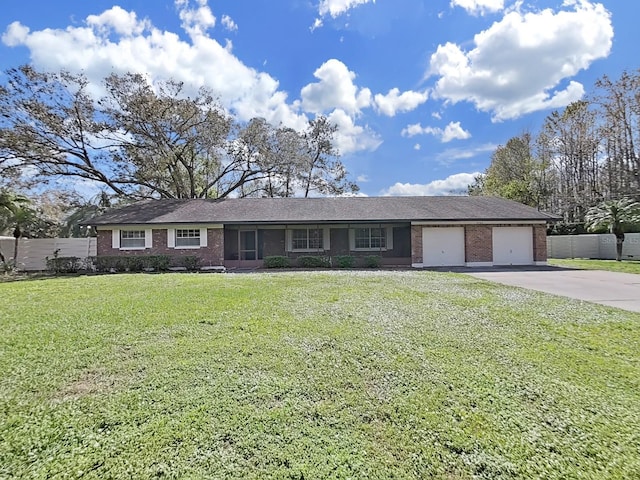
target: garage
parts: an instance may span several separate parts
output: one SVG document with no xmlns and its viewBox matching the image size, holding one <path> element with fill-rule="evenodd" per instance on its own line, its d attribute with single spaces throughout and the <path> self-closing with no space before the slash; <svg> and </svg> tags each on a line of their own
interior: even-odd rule
<svg viewBox="0 0 640 480">
<path fill-rule="evenodd" d="M 444 227 L 440 228 L 432 227 L 424 227 L 422 232 L 423 248 L 423 266 L 461 266 L 465 265 L 465 238 L 464 227 Z"/>
<path fill-rule="evenodd" d="M 494 227 L 492 233 L 493 261 L 493 265 L 528 265 L 533 264 L 533 238 L 532 227 L 527 226 L 521 227 Z"/>
</svg>

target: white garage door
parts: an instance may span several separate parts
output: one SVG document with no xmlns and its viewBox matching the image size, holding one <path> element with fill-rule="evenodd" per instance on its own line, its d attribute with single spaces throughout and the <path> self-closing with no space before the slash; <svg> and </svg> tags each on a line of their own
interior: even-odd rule
<svg viewBox="0 0 640 480">
<path fill-rule="evenodd" d="M 492 236 L 493 254 L 493 265 L 526 265 L 533 264 L 533 236 L 531 227 L 494 227 Z"/>
<path fill-rule="evenodd" d="M 425 227 L 423 230 L 423 264 L 426 266 L 460 266 L 465 265 L 465 254 L 464 227 L 448 227 L 444 228 Z"/>
</svg>

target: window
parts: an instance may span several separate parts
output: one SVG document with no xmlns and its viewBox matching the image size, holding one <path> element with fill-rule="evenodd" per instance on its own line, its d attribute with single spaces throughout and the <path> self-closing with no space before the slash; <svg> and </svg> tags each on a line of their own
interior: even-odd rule
<svg viewBox="0 0 640 480">
<path fill-rule="evenodd" d="M 120 248 L 124 249 L 128 249 L 145 248 L 145 230 L 120 230 Z"/>
<path fill-rule="evenodd" d="M 287 251 L 298 252 L 312 252 L 325 251 L 330 249 L 330 227 L 323 227 L 319 228 L 315 226 L 299 225 L 296 228 L 286 229 L 286 239 Z"/>
<path fill-rule="evenodd" d="M 296 229 L 292 231 L 292 250 L 319 250 L 323 249 L 323 238 L 324 234 L 323 229 Z"/>
<path fill-rule="evenodd" d="M 355 228 L 355 249 L 386 249 L 386 232 L 384 228 Z"/>
<path fill-rule="evenodd" d="M 349 238 L 350 250 L 355 251 L 387 251 L 393 249 L 393 226 L 368 226 L 362 225 L 358 227 L 350 229 L 349 234 Z"/>
<path fill-rule="evenodd" d="M 195 249 L 207 247 L 207 228 L 198 228 L 190 225 L 177 229 L 167 228 L 167 247 L 171 249 Z"/>
<path fill-rule="evenodd" d="M 200 247 L 200 229 L 175 229 L 175 247 Z"/>
</svg>

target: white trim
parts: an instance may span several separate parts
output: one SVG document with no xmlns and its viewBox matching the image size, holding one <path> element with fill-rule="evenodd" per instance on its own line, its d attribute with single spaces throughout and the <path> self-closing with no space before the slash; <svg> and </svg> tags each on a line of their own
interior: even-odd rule
<svg viewBox="0 0 640 480">
<path fill-rule="evenodd" d="M 120 230 L 118 229 L 113 229 L 112 232 L 112 248 L 115 249 L 120 249 Z"/>
<path fill-rule="evenodd" d="M 412 221 L 411 226 L 452 226 L 475 225 L 486 225 L 503 226 L 501 225 L 515 226 L 542 225 L 546 225 L 547 221 L 543 220 L 496 220 L 474 221 L 470 220 L 452 221 L 437 221 Z"/>
<path fill-rule="evenodd" d="M 286 252 L 291 252 L 292 250 L 292 229 L 287 229 L 285 231 Z"/>
<path fill-rule="evenodd" d="M 152 248 L 153 243 L 153 239 L 152 234 L 153 233 L 152 229 L 145 229 L 145 249 L 149 249 Z"/>
<path fill-rule="evenodd" d="M 175 248 L 175 229 L 171 228 L 173 229 L 167 229 L 167 247 L 172 249 Z"/>
<path fill-rule="evenodd" d="M 207 245 L 208 239 L 207 241 L 208 228 L 204 227 L 200 229 L 200 247 L 203 248 L 207 247 Z"/>
</svg>

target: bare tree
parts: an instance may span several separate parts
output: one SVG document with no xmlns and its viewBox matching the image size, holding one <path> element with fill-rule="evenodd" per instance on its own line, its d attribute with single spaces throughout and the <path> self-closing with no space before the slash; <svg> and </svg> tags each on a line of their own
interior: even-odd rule
<svg viewBox="0 0 640 480">
<path fill-rule="evenodd" d="M 604 183 L 605 195 L 609 198 L 618 198 L 627 195 L 640 193 L 640 156 L 638 150 L 640 143 L 640 70 L 634 73 L 624 72 L 619 79 L 614 81 L 605 75 L 596 82 L 597 91 L 593 98 L 599 107 L 599 112 L 601 119 L 601 133 L 603 138 L 605 157 L 603 164 Z"/>
</svg>

